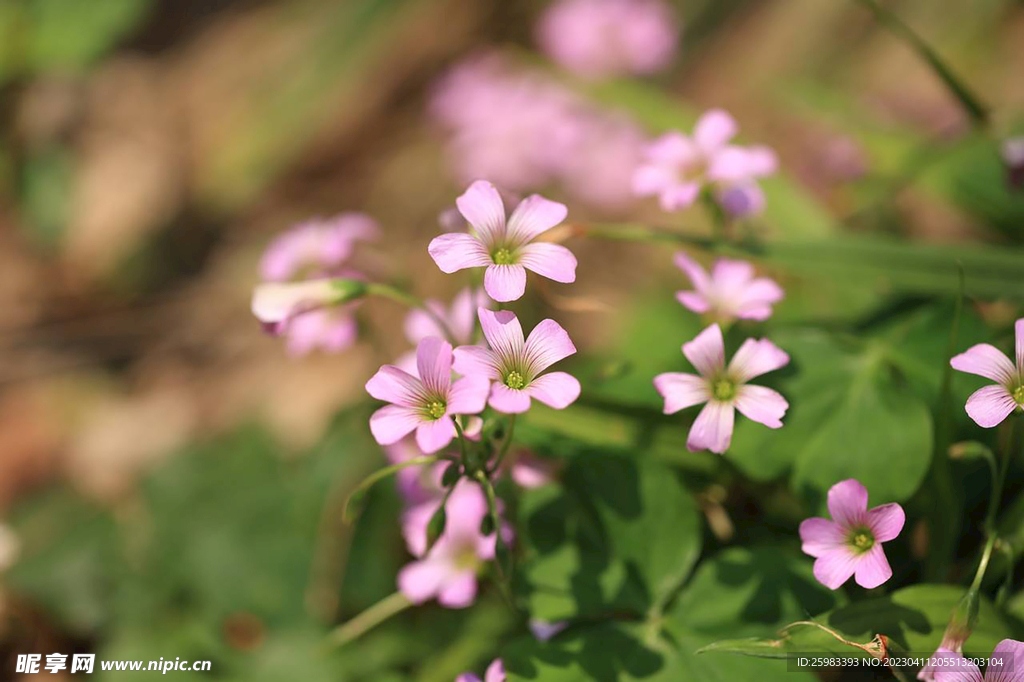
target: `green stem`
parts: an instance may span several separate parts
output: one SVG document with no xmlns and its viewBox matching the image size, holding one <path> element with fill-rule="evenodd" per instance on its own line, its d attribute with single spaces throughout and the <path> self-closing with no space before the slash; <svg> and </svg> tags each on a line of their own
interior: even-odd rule
<svg viewBox="0 0 1024 682">
<path fill-rule="evenodd" d="M 437 325 L 450 343 L 457 344 L 457 340 L 445 320 L 430 308 L 423 300 L 408 292 L 388 284 L 372 282 L 366 285 L 367 294 L 389 299 L 415 309 L 423 310 Z"/>
<path fill-rule="evenodd" d="M 989 563 L 996 540 L 996 534 L 990 533 L 986 541 L 978 568 L 974 579 L 969 590 L 975 592 L 979 590 Z"/>
<path fill-rule="evenodd" d="M 976 126 L 983 127 L 987 125 L 989 116 L 987 108 L 965 83 L 960 80 L 930 45 L 905 23 L 876 0 L 856 0 L 871 11 L 879 22 L 893 34 L 903 41 L 927 63 L 955 98 Z"/>
<path fill-rule="evenodd" d="M 409 608 L 412 604 L 401 592 L 396 592 L 376 603 L 332 631 L 328 636 L 329 643 L 334 646 L 341 646 L 357 638 L 389 618 Z"/>
<path fill-rule="evenodd" d="M 489 469 L 488 473 L 492 474 L 498 471 L 510 447 L 513 437 L 516 421 L 516 414 L 514 413 L 509 416 L 508 431 L 503 441 L 493 466 Z"/>
<path fill-rule="evenodd" d="M 351 507 L 367 490 L 380 480 L 406 467 L 436 463 L 444 458 L 439 456 L 429 455 L 423 455 L 378 470 L 366 477 L 349 496 L 345 504 L 343 512 L 343 519 L 347 524 L 351 519 Z"/>
<path fill-rule="evenodd" d="M 585 225 L 578 225 L 577 229 L 581 236 L 618 241 L 674 243 L 714 251 L 719 241 L 702 237 L 696 237 L 677 232 L 654 229 L 644 225 L 631 223 L 609 224 L 592 224 Z M 743 245 L 737 245 L 737 248 L 744 249 Z"/>
<path fill-rule="evenodd" d="M 496 493 L 491 482 L 483 471 L 476 471 L 475 477 L 485 494 L 488 506 L 488 512 L 491 518 L 493 530 L 495 534 L 495 565 L 497 569 L 499 581 L 499 586 L 503 596 L 511 609 L 516 612 L 515 603 L 512 596 L 510 577 L 502 565 L 501 557 L 508 550 L 504 546 L 504 542 L 501 532 L 501 524 L 498 512 Z"/>
</svg>

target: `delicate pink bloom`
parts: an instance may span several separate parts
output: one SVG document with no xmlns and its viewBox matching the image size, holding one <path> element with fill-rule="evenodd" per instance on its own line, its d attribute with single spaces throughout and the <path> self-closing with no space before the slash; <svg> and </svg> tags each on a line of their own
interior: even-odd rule
<svg viewBox="0 0 1024 682">
<path fill-rule="evenodd" d="M 331 218 L 309 220 L 278 236 L 268 247 L 261 262 L 263 280 L 278 282 L 337 274 L 337 269 L 347 261 L 357 240 L 369 240 L 377 235 L 377 225 L 370 217 L 360 213 L 344 213 Z"/>
<path fill-rule="evenodd" d="M 485 497 L 478 484 L 464 479 L 457 483 L 446 504 L 446 522 L 444 531 L 424 557 L 405 566 L 398 574 L 398 588 L 411 602 L 419 604 L 435 597 L 441 605 L 451 608 L 465 608 L 475 600 L 477 574 L 484 563 L 495 556 L 496 534 L 485 536 L 480 533 L 481 523 L 488 511 Z M 409 515 L 405 520 L 406 538 L 418 538 L 411 544 L 422 554 L 426 546 L 426 527 L 435 506 L 427 514 Z"/>
<path fill-rule="evenodd" d="M 633 170 L 643 161 L 646 139 L 640 129 L 631 121 L 621 116 L 595 115 L 586 116 L 582 115 L 578 119 L 579 144 L 564 158 L 560 177 L 566 192 L 591 206 L 610 212 L 621 212 L 637 202 L 632 189 Z"/>
<path fill-rule="evenodd" d="M 1009 639 L 1005 639 L 998 643 L 993 652 L 988 658 L 989 664 L 984 677 L 974 662 L 963 657 L 959 652 L 945 651 L 940 648 L 933 656 L 940 664 L 932 667 L 926 674 L 924 670 L 918 676 L 918 680 L 934 680 L 934 682 L 1024 682 L 1024 642 Z"/>
<path fill-rule="evenodd" d="M 478 346 L 461 346 L 455 350 L 454 369 L 462 375 L 483 377 L 493 382 L 488 403 L 493 409 L 506 413 L 519 413 L 528 411 L 532 397 L 556 409 L 565 408 L 578 398 L 581 389 L 578 379 L 564 372 L 550 372 L 542 374 L 549 366 L 577 352 L 565 330 L 553 320 L 547 319 L 538 324 L 525 341 L 522 328 L 516 316 L 510 311 L 492 311 L 480 308 L 478 314 L 489 348 Z"/>
<path fill-rule="evenodd" d="M 375 411 L 370 420 L 371 430 L 377 442 L 383 445 L 393 444 L 415 430 L 417 444 L 424 453 L 433 453 L 448 445 L 456 434 L 452 416 L 478 413 L 484 409 L 490 383 L 482 376 L 463 377 L 452 383 L 452 349 L 450 344 L 435 337 L 422 340 L 417 349 L 417 377 L 391 365 L 382 366 L 366 385 L 366 389 L 374 398 L 393 403 Z"/>
<path fill-rule="evenodd" d="M 560 245 L 534 242 L 537 237 L 562 222 L 568 212 L 564 205 L 533 194 L 522 201 L 507 221 L 502 199 L 492 184 L 485 181 L 475 181 L 457 201 L 457 207 L 473 228 L 471 233 L 444 234 L 434 238 L 427 249 L 442 272 L 450 273 L 470 267 L 485 267 L 484 287 L 488 295 L 496 301 L 506 302 L 520 298 L 525 293 L 526 269 L 558 282 L 570 283 L 575 281 L 576 259 L 568 249 Z"/>
<path fill-rule="evenodd" d="M 501 658 L 494 660 L 488 667 L 486 671 L 483 680 L 473 673 L 469 672 L 459 675 L 454 682 L 505 682 L 506 675 Z"/>
<path fill-rule="evenodd" d="M 362 294 L 361 283 L 326 279 L 290 283 L 265 283 L 256 287 L 252 298 L 251 307 L 253 313 L 269 333 L 287 338 L 287 347 L 290 354 L 296 356 L 303 355 L 317 348 L 335 353 L 348 347 L 355 341 L 357 329 L 352 313 L 352 305 L 341 305 Z"/>
<path fill-rule="evenodd" d="M 655 140 L 647 149 L 645 162 L 638 167 L 633 176 L 633 189 L 638 196 L 658 196 L 663 211 L 677 211 L 692 205 L 706 185 L 716 191 L 716 196 L 726 209 L 741 214 L 746 214 L 760 209 L 764 201 L 755 182 L 755 178 L 774 173 L 778 164 L 773 152 L 765 147 L 742 147 L 728 143 L 738 130 L 735 120 L 726 111 L 715 109 L 707 112 L 698 120 L 691 138 L 677 131 L 670 132 Z"/>
<path fill-rule="evenodd" d="M 654 378 L 654 386 L 665 400 L 664 413 L 671 414 L 694 405 L 706 403 L 694 422 L 688 435 L 687 446 L 691 451 L 707 449 L 722 455 L 729 448 L 734 426 L 734 408 L 748 418 L 772 428 L 780 428 L 789 403 L 778 393 L 766 387 L 748 384 L 751 379 L 784 366 L 789 362 L 789 356 L 768 340 L 746 339 L 726 368 L 725 362 L 724 341 L 719 324 L 712 324 L 691 341 L 682 346 L 682 352 L 698 371 L 699 375 L 674 372 L 660 374 Z"/>
<path fill-rule="evenodd" d="M 848 479 L 835 484 L 828 492 L 827 503 L 832 520 L 816 517 L 804 520 L 799 528 L 803 551 L 816 559 L 813 569 L 816 579 L 830 589 L 837 589 L 853 575 L 860 586 L 868 589 L 878 587 L 891 577 L 892 573 L 881 544 L 899 536 L 905 521 L 904 509 L 895 502 L 868 509 L 868 491 L 858 480 Z"/>
<path fill-rule="evenodd" d="M 286 338 L 286 348 L 289 354 L 294 357 L 306 355 L 316 350 L 332 353 L 340 352 L 350 347 L 357 339 L 358 326 L 353 315 L 353 306 L 349 305 L 326 309 L 313 310 L 294 316 L 284 328 L 283 334 Z"/>
<path fill-rule="evenodd" d="M 976 391 L 968 399 L 965 406 L 966 412 L 980 427 L 991 428 L 999 424 L 1012 412 L 1024 406 L 1024 317 L 1015 322 L 1015 363 L 1002 352 L 990 344 L 978 344 L 951 359 L 950 364 L 956 370 L 981 376 L 997 382 Z"/>
<path fill-rule="evenodd" d="M 675 263 L 690 279 L 694 289 L 690 291 L 680 291 L 676 293 L 677 300 L 688 309 L 699 314 L 708 314 L 711 318 L 724 323 L 737 318 L 742 319 L 765 320 L 772 315 L 772 306 L 783 298 L 783 290 L 775 281 L 768 278 L 755 278 L 753 266 L 749 262 L 727 259 L 718 259 L 709 274 L 703 267 L 683 252 L 675 254 Z"/>
<path fill-rule="evenodd" d="M 528 626 L 532 634 L 538 641 L 545 642 L 549 640 L 567 628 L 569 624 L 568 621 L 563 621 L 549 622 L 535 619 L 529 621 Z"/>
<path fill-rule="evenodd" d="M 427 308 L 443 321 L 454 337 L 453 342 L 460 345 L 474 342 L 474 335 L 477 309 L 481 307 L 488 308 L 493 305 L 481 289 L 465 288 L 456 294 L 448 308 L 440 302 L 432 299 L 425 301 Z M 414 309 L 406 317 L 404 330 L 409 341 L 415 344 L 429 336 L 445 337 L 445 332 L 439 326 L 435 318 L 422 309 Z"/>
<path fill-rule="evenodd" d="M 537 35 L 540 45 L 553 60 L 569 70 L 585 78 L 601 78 L 618 75 L 647 74 L 660 70 L 670 62 L 677 48 L 679 29 L 668 6 L 658 0 L 561 0 L 549 8 L 540 20 Z"/>
</svg>

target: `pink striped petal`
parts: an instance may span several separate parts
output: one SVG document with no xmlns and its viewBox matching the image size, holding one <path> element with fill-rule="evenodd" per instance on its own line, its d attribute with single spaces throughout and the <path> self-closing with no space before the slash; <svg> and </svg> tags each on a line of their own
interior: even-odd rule
<svg viewBox="0 0 1024 682">
<path fill-rule="evenodd" d="M 522 328 L 515 314 L 510 311 L 491 311 L 480 307 L 478 314 L 482 329 L 489 346 L 497 355 L 501 359 L 517 358 L 525 346 L 525 342 Z"/>
<path fill-rule="evenodd" d="M 455 372 L 465 376 L 480 376 L 493 380 L 500 379 L 500 374 L 498 368 L 498 362 L 494 352 L 481 346 L 460 346 L 453 351 L 453 368 Z"/>
<path fill-rule="evenodd" d="M 965 409 L 969 416 L 980 426 L 984 428 L 991 428 L 1002 422 L 1017 406 L 1012 396 L 1004 386 L 998 385 L 991 385 L 982 388 L 973 393 L 966 402 Z"/>
<path fill-rule="evenodd" d="M 930 680 L 934 682 L 985 682 L 979 668 L 973 661 L 965 659 L 961 653 L 939 648 L 932 657 L 938 659 L 937 665 L 924 667 L 918 674 L 918 680 Z M 1023 678 L 999 678 L 991 677 L 988 682 L 1015 682 Z M 925 670 L 930 670 L 930 677 L 925 675 Z"/>
<path fill-rule="evenodd" d="M 694 142 L 700 150 L 706 154 L 716 151 L 736 135 L 738 127 L 733 117 L 723 109 L 713 109 L 704 113 L 697 122 L 693 135 Z"/>
<path fill-rule="evenodd" d="M 390 445 L 396 443 L 418 427 L 422 419 L 418 411 L 410 408 L 393 405 L 388 405 L 375 411 L 370 419 L 370 426 L 371 432 L 377 442 L 382 445 Z"/>
<path fill-rule="evenodd" d="M 729 448 L 733 431 L 734 421 L 734 410 L 731 404 L 714 401 L 709 401 L 703 408 L 694 422 L 689 433 L 687 441 L 687 448 L 692 451 L 709 450 L 718 454 L 723 454 Z"/>
<path fill-rule="evenodd" d="M 525 343 L 523 355 L 532 374 L 538 374 L 560 360 L 575 353 L 576 349 L 566 331 L 556 321 L 549 319 L 545 319 L 536 326 L 531 332 Z"/>
<path fill-rule="evenodd" d="M 677 291 L 676 296 L 677 300 L 685 307 L 690 310 L 699 314 L 706 313 L 711 307 L 707 299 L 702 295 L 692 291 Z"/>
<path fill-rule="evenodd" d="M 526 387 L 525 391 L 531 396 L 541 402 L 555 409 L 562 409 L 573 403 L 580 396 L 581 388 L 579 381 L 570 374 L 563 372 L 551 372 L 536 378 Z"/>
<path fill-rule="evenodd" d="M 997 644 L 990 658 L 991 662 L 987 671 L 987 682 L 1024 682 L 1024 642 L 1009 639 L 1005 639 Z"/>
<path fill-rule="evenodd" d="M 655 377 L 653 382 L 656 389 L 665 401 L 663 413 L 672 414 L 688 407 L 708 401 L 710 397 L 707 381 L 703 378 L 694 374 L 673 372 L 660 374 Z"/>
<path fill-rule="evenodd" d="M 508 221 L 507 238 L 510 244 L 517 246 L 531 241 L 541 234 L 551 229 L 564 221 L 567 215 L 567 207 L 563 204 L 546 199 L 535 193 L 523 200 L 514 211 Z"/>
<path fill-rule="evenodd" d="M 456 199 L 456 204 L 459 211 L 470 224 L 484 245 L 493 245 L 503 241 L 506 233 L 505 222 L 505 208 L 500 195 L 497 190 L 490 182 L 479 180 L 472 183 L 465 193 Z"/>
<path fill-rule="evenodd" d="M 408 600 L 415 604 L 422 604 L 437 594 L 441 587 L 450 576 L 450 568 L 439 560 L 430 558 L 409 563 L 398 572 L 397 580 L 399 589 Z"/>
<path fill-rule="evenodd" d="M 833 590 L 838 589 L 857 571 L 858 558 L 848 546 L 824 553 L 814 561 L 813 570 L 814 576 L 820 583 Z"/>
<path fill-rule="evenodd" d="M 799 533 L 802 543 L 802 551 L 813 557 L 820 557 L 827 553 L 846 546 L 846 531 L 833 521 L 819 517 L 805 519 L 799 526 Z"/>
<path fill-rule="evenodd" d="M 847 529 L 866 523 L 868 497 L 868 491 L 857 479 L 847 479 L 832 486 L 827 495 L 827 505 L 834 522 Z"/>
<path fill-rule="evenodd" d="M 901 531 L 905 522 L 905 513 L 902 507 L 896 503 L 890 503 L 870 509 L 867 514 L 867 524 L 877 542 L 885 542 L 895 539 Z"/>
<path fill-rule="evenodd" d="M 719 373 L 724 367 L 724 340 L 720 327 L 715 323 L 706 328 L 691 341 L 682 346 L 682 351 L 685 356 L 703 377 L 709 377 Z"/>
<path fill-rule="evenodd" d="M 858 557 L 855 573 L 855 580 L 858 585 L 867 589 L 871 589 L 879 586 L 892 577 L 892 571 L 881 545 L 877 543 L 866 552 Z"/>
<path fill-rule="evenodd" d="M 474 236 L 462 233 L 440 235 L 434 238 L 428 246 L 428 252 L 442 272 L 450 274 L 462 269 L 474 267 L 484 267 L 490 265 L 492 261 L 484 244 Z"/>
<path fill-rule="evenodd" d="M 977 344 L 966 351 L 953 357 L 950 362 L 951 366 L 958 371 L 979 375 L 1005 385 L 1012 383 L 1014 379 L 1015 368 L 1013 363 L 1000 351 L 990 344 Z"/>
<path fill-rule="evenodd" d="M 374 398 L 410 408 L 419 407 L 423 396 L 423 385 L 419 379 L 404 371 L 392 365 L 384 365 L 378 371 L 365 385 L 367 392 Z"/>
<path fill-rule="evenodd" d="M 523 246 L 519 251 L 519 262 L 523 267 L 551 280 L 562 283 L 571 283 L 575 281 L 576 275 L 577 260 L 570 250 L 563 246 L 549 243 L 535 243 Z"/>
<path fill-rule="evenodd" d="M 784 366 L 789 362 L 790 356 L 766 339 L 747 339 L 736 352 L 729 365 L 729 373 L 737 382 L 744 383 L 751 379 Z"/>
<path fill-rule="evenodd" d="M 701 186 L 698 182 L 683 182 L 671 185 L 662 190 L 659 197 L 659 203 L 662 209 L 667 212 L 679 211 L 692 205 L 699 195 Z"/>
<path fill-rule="evenodd" d="M 438 419 L 421 421 L 416 429 L 416 441 L 419 448 L 426 454 L 431 454 L 440 450 L 449 444 L 457 434 L 451 416 L 446 415 Z"/>
<path fill-rule="evenodd" d="M 705 269 L 696 261 L 691 258 L 684 252 L 679 251 L 674 255 L 674 262 L 676 266 L 685 273 L 690 280 L 697 293 L 706 294 L 710 287 L 711 280 Z"/>
<path fill-rule="evenodd" d="M 511 414 L 526 412 L 530 406 L 530 396 L 525 390 L 514 390 L 501 383 L 496 382 L 492 384 L 490 397 L 488 403 L 491 407 L 500 412 Z"/>
<path fill-rule="evenodd" d="M 497 302 L 507 302 L 519 299 L 525 291 L 526 277 L 526 269 L 521 265 L 516 264 L 504 265 L 491 264 L 485 269 L 484 287 L 488 295 Z"/>
<path fill-rule="evenodd" d="M 418 375 L 428 393 L 432 395 L 447 395 L 451 382 L 452 358 L 452 348 L 449 343 L 437 337 L 432 336 L 424 339 L 417 345 L 417 369 Z"/>
<path fill-rule="evenodd" d="M 782 428 L 782 420 L 788 408 L 788 402 L 777 392 L 767 387 L 752 385 L 739 386 L 734 403 L 736 408 L 746 417 L 771 428 Z"/>
<path fill-rule="evenodd" d="M 475 376 L 466 376 L 454 382 L 448 396 L 447 409 L 449 414 L 458 414 L 463 415 L 476 414 L 484 410 L 490 390 L 490 382 L 486 377 L 477 375 Z"/>
<path fill-rule="evenodd" d="M 438 593 L 438 603 L 448 608 L 458 609 L 470 606 L 475 600 L 477 589 L 477 580 L 475 570 L 464 570 L 450 577 L 441 587 Z"/>
</svg>

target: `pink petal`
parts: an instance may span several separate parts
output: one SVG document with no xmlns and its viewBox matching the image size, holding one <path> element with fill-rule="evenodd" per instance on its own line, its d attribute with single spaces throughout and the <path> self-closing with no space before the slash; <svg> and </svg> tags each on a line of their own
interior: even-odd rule
<svg viewBox="0 0 1024 682">
<path fill-rule="evenodd" d="M 450 274 L 462 269 L 474 267 L 484 267 L 490 265 L 492 261 L 486 248 L 482 242 L 472 235 L 463 233 L 439 235 L 432 240 L 428 246 L 428 252 L 442 272 Z"/>
<path fill-rule="evenodd" d="M 530 396 L 525 390 L 514 390 L 501 383 L 496 382 L 492 384 L 490 397 L 488 403 L 491 407 L 500 412 L 511 414 L 526 412 L 530 406 Z"/>
<path fill-rule="evenodd" d="M 466 376 L 454 382 L 449 393 L 447 405 L 448 413 L 461 415 L 476 414 L 484 410 L 490 390 L 490 381 L 486 377 L 478 375 L 474 376 Z"/>
<path fill-rule="evenodd" d="M 828 588 L 835 590 L 842 586 L 857 570 L 858 558 L 847 546 L 824 553 L 814 561 L 813 572 L 816 579 Z"/>
<path fill-rule="evenodd" d="M 781 420 L 788 408 L 788 402 L 777 392 L 769 388 L 753 385 L 744 385 L 739 387 L 734 403 L 737 409 L 748 418 L 771 428 L 781 428 L 783 424 Z"/>
<path fill-rule="evenodd" d="M 778 158 L 774 150 L 766 146 L 760 145 L 746 147 L 748 155 L 748 170 L 751 176 L 757 177 L 761 177 L 773 174 L 778 170 Z"/>
<path fill-rule="evenodd" d="M 514 211 L 508 221 L 507 238 L 512 245 L 520 245 L 531 241 L 541 234 L 561 223 L 567 217 L 567 207 L 563 204 L 546 199 L 538 195 L 534 194 L 523 200 Z"/>
<path fill-rule="evenodd" d="M 384 365 L 378 371 L 365 385 L 367 392 L 376 399 L 411 408 L 419 407 L 423 396 L 423 384 L 419 379 L 404 371 L 392 365 Z"/>
<path fill-rule="evenodd" d="M 456 486 L 448 500 L 446 507 L 448 515 L 448 521 L 443 538 L 460 546 L 456 547 L 446 545 L 444 549 L 454 549 L 458 551 L 465 549 L 463 545 L 467 539 L 472 540 L 480 537 L 479 529 L 482 519 L 488 512 L 486 498 L 481 488 L 475 481 L 471 481 L 463 478 Z"/>
<path fill-rule="evenodd" d="M 467 672 L 461 674 L 455 678 L 455 682 L 482 682 L 480 677 L 471 672 Z"/>
<path fill-rule="evenodd" d="M 924 668 L 918 675 L 918 680 L 925 680 L 929 679 L 935 682 L 985 682 L 980 670 L 974 662 L 966 659 L 959 653 L 940 649 L 935 652 L 934 657 L 940 659 L 935 666 L 931 667 L 931 677 L 923 677 Z M 997 682 L 1000 678 L 991 677 L 988 682 Z M 1000 679 L 1016 682 L 1014 677 Z"/>
<path fill-rule="evenodd" d="M 556 321 L 549 319 L 545 319 L 536 326 L 531 332 L 525 343 L 523 355 L 532 374 L 537 374 L 562 359 L 575 353 L 576 349 L 566 331 Z"/>
<path fill-rule="evenodd" d="M 501 302 L 507 302 L 519 299 L 525 291 L 526 271 L 522 265 L 517 264 L 503 265 L 491 264 L 485 269 L 484 287 L 488 295 L 496 301 Z"/>
<path fill-rule="evenodd" d="M 492 380 L 500 379 L 497 359 L 494 352 L 481 346 L 460 346 L 453 351 L 453 368 L 455 372 L 465 376 L 480 376 Z"/>
<path fill-rule="evenodd" d="M 370 429 L 376 441 L 382 445 L 389 445 L 397 442 L 407 435 L 420 424 L 422 418 L 416 410 L 395 405 L 388 405 L 375 411 L 370 420 Z"/>
<path fill-rule="evenodd" d="M 741 291 L 754 277 L 754 268 L 749 262 L 723 258 L 716 261 L 711 272 L 711 279 L 716 287 L 730 293 Z"/>
<path fill-rule="evenodd" d="M 563 409 L 572 403 L 579 397 L 581 390 L 580 382 L 574 377 L 564 372 L 551 372 L 535 378 L 525 389 L 526 393 L 543 403 L 555 409 Z"/>
<path fill-rule="evenodd" d="M 435 320 L 426 310 L 418 308 L 410 311 L 405 320 L 404 329 L 407 338 L 412 344 L 417 344 L 422 340 L 430 336 L 444 337 L 444 333 Z M 446 315 L 443 305 L 435 300 L 427 300 L 424 305 L 437 316 L 444 319 Z"/>
<path fill-rule="evenodd" d="M 467 287 L 459 292 L 453 299 L 447 321 L 458 342 L 466 344 L 472 343 L 478 307 L 490 308 L 491 303 L 482 288 L 473 288 Z"/>
<path fill-rule="evenodd" d="M 1014 379 L 1015 368 L 1012 362 L 1000 351 L 990 344 L 977 344 L 966 351 L 953 357 L 950 362 L 951 366 L 956 370 L 979 375 L 1005 385 L 1012 383 Z"/>
<path fill-rule="evenodd" d="M 416 429 L 416 441 L 419 448 L 426 454 L 431 454 L 447 446 L 457 434 L 450 416 L 446 415 L 436 420 L 421 420 Z"/>
<path fill-rule="evenodd" d="M 990 659 L 996 659 L 988 668 L 986 678 L 987 682 L 1024 682 L 1024 642 L 1017 641 L 1010 639 L 1003 639 L 995 648 Z"/>
<path fill-rule="evenodd" d="M 867 589 L 871 589 L 879 586 L 892 577 L 892 570 L 886 558 L 881 544 L 876 543 L 873 547 L 858 558 L 855 574 L 855 580 L 858 585 Z"/>
<path fill-rule="evenodd" d="M 746 148 L 735 146 L 727 146 L 716 151 L 709 163 L 707 173 L 708 178 L 716 182 L 729 183 L 745 180 L 753 175 L 751 171 L 751 158 Z"/>
<path fill-rule="evenodd" d="M 667 212 L 679 211 L 692 205 L 699 195 L 701 188 L 700 182 L 687 182 L 677 183 L 665 188 L 660 194 L 659 199 L 659 203 L 662 209 Z"/>
<path fill-rule="evenodd" d="M 503 240 L 505 236 L 505 208 L 500 195 L 496 189 L 490 182 L 479 180 L 472 183 L 465 193 L 456 199 L 456 204 L 460 213 L 465 217 L 485 245 L 493 245 Z"/>
<path fill-rule="evenodd" d="M 966 412 L 978 425 L 984 428 L 991 428 L 1002 422 L 1016 408 L 1016 403 L 1007 389 L 1000 385 L 990 385 L 975 391 L 968 399 L 965 406 Z"/>
<path fill-rule="evenodd" d="M 799 526 L 799 533 L 802 543 L 802 551 L 813 557 L 820 557 L 827 553 L 844 547 L 846 540 L 846 531 L 837 524 L 830 520 L 818 517 L 805 519 Z"/>
<path fill-rule="evenodd" d="M 767 319 L 771 314 L 771 305 L 781 300 L 784 296 L 783 290 L 775 281 L 768 278 L 758 278 L 747 284 L 738 298 L 736 316 L 742 319 Z"/>
<path fill-rule="evenodd" d="M 506 675 L 502 660 L 500 659 L 495 659 L 488 667 L 485 672 L 484 682 L 506 682 Z"/>
<path fill-rule="evenodd" d="M 455 609 L 468 607 L 475 601 L 477 586 L 476 573 L 470 570 L 461 572 L 449 578 L 441 587 L 438 593 L 438 603 L 446 607 Z"/>
<path fill-rule="evenodd" d="M 847 479 L 832 486 L 827 495 L 827 506 L 834 521 L 842 527 L 848 529 L 865 523 L 868 499 L 868 491 L 857 479 Z"/>
<path fill-rule="evenodd" d="M 724 340 L 720 327 L 715 323 L 706 328 L 691 341 L 682 346 L 682 351 L 685 356 L 703 377 L 710 377 L 721 371 L 724 367 Z"/>
<path fill-rule="evenodd" d="M 674 260 L 675 265 L 687 275 L 695 289 L 699 293 L 706 294 L 710 286 L 710 279 L 704 268 L 697 262 L 691 258 L 684 252 L 680 252 L 675 253 Z"/>
<path fill-rule="evenodd" d="M 293 357 L 303 356 L 319 348 L 329 352 L 339 352 L 351 346 L 357 338 L 358 327 L 353 317 L 328 310 L 313 310 L 293 317 L 286 326 L 284 332 L 287 338 L 286 347 L 289 355 Z"/>
<path fill-rule="evenodd" d="M 519 262 L 523 267 L 551 280 L 562 283 L 571 283 L 575 281 L 576 275 L 577 260 L 570 250 L 561 245 L 548 243 L 535 243 L 523 246 L 519 251 Z"/>
<path fill-rule="evenodd" d="M 484 335 L 490 347 L 500 359 L 518 358 L 525 344 L 522 328 L 515 314 L 510 311 L 492 311 L 480 308 L 478 314 Z"/>
<path fill-rule="evenodd" d="M 747 339 L 736 352 L 729 365 L 729 373 L 737 382 L 744 383 L 751 379 L 784 366 L 789 362 L 790 356 L 766 339 L 757 340 L 753 339 Z"/>
<path fill-rule="evenodd" d="M 671 166 L 679 166 L 691 164 L 698 159 L 698 152 L 694 144 L 688 137 L 677 131 L 671 131 L 661 136 L 648 146 L 645 151 L 645 157 L 654 163 Z"/>
<path fill-rule="evenodd" d="M 428 393 L 432 395 L 447 395 L 451 382 L 452 356 L 452 348 L 449 343 L 437 337 L 429 337 L 419 342 L 417 349 L 417 369 L 418 375 Z"/>
<path fill-rule="evenodd" d="M 701 314 L 706 313 L 711 307 L 707 299 L 702 295 L 692 291 L 678 291 L 676 295 L 677 300 L 686 308 L 696 313 Z"/>
<path fill-rule="evenodd" d="M 657 375 L 653 381 L 655 388 L 663 398 L 665 402 L 663 413 L 672 414 L 688 407 L 705 402 L 711 398 L 707 382 L 704 378 L 693 374 L 672 372 Z"/>
<path fill-rule="evenodd" d="M 890 503 L 870 509 L 867 514 L 867 524 L 877 542 L 886 542 L 896 538 L 903 528 L 905 521 L 905 514 L 903 509 L 898 503 Z"/>
<path fill-rule="evenodd" d="M 426 559 L 408 564 L 400 570 L 397 577 L 398 587 L 404 596 L 415 604 L 421 604 L 437 594 L 442 585 L 449 575 L 450 568 L 438 560 Z"/>
<path fill-rule="evenodd" d="M 732 116 L 723 110 L 719 109 L 713 109 L 704 113 L 697 122 L 694 131 L 693 138 L 696 145 L 706 154 L 716 151 L 737 134 L 738 127 Z"/>
<path fill-rule="evenodd" d="M 716 192 L 716 198 L 718 202 L 726 212 L 735 217 L 744 217 L 757 214 L 763 211 L 765 204 L 765 199 L 763 191 L 757 183 L 751 180 L 733 184 L 722 187 Z"/>
<path fill-rule="evenodd" d="M 1015 350 L 1016 368 L 1018 373 L 1024 374 L 1024 318 L 1015 321 Z"/>
<path fill-rule="evenodd" d="M 341 294 L 329 278 L 292 283 L 265 283 L 255 287 L 251 301 L 251 311 L 258 320 L 265 323 L 285 322 L 298 312 L 330 305 L 338 300 Z"/>
<path fill-rule="evenodd" d="M 677 182 L 677 174 L 672 170 L 660 165 L 644 165 L 637 168 L 633 173 L 631 180 L 631 185 L 633 193 L 638 196 L 647 196 L 658 195 Z"/>
<path fill-rule="evenodd" d="M 697 451 L 706 449 L 721 455 L 729 448 L 733 431 L 734 421 L 734 410 L 731 404 L 714 401 L 709 401 L 703 408 L 694 422 L 688 435 L 687 446 L 690 451 Z"/>
</svg>

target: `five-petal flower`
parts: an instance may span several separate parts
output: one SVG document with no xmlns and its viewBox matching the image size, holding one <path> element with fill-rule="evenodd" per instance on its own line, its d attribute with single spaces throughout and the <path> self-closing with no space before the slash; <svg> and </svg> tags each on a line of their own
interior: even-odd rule
<svg viewBox="0 0 1024 682">
<path fill-rule="evenodd" d="M 965 407 L 967 413 L 979 426 L 990 428 L 999 424 L 1016 409 L 1024 409 L 1024 342 L 1024 317 L 1015 322 L 1015 362 L 1011 361 L 1004 353 L 993 346 L 985 343 L 974 345 L 966 351 L 953 357 L 949 363 L 956 370 L 981 376 L 997 382 L 996 384 L 983 387 L 972 394 L 967 401 Z"/>
<path fill-rule="evenodd" d="M 709 273 L 698 263 L 683 252 L 678 252 L 675 257 L 675 265 L 688 276 L 694 288 L 692 291 L 678 291 L 675 298 L 684 306 L 697 314 L 706 314 L 723 323 L 737 319 L 765 320 L 772 315 L 772 306 L 783 298 L 783 290 L 774 280 L 763 277 L 755 277 L 753 266 L 748 262 L 723 258 L 716 261 Z"/>
</svg>

